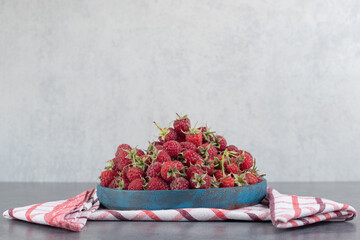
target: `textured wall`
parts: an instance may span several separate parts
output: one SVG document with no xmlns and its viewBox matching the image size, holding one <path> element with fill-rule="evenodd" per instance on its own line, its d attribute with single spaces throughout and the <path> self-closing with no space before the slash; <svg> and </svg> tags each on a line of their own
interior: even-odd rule
<svg viewBox="0 0 360 240">
<path fill-rule="evenodd" d="M 0 181 L 95 181 L 106 161 L 112 157 L 118 144 L 125 142 L 143 147 L 157 132 L 152 120 L 165 124 L 175 117 L 175 112 L 189 113 L 193 122 L 208 123 L 213 129 L 227 137 L 228 141 L 250 151 L 257 158 L 259 167 L 267 174 L 270 181 L 306 181 L 359 180 L 360 130 L 360 1 L 352 1 L 169 1 L 30 1 L 0 0 Z"/>
</svg>

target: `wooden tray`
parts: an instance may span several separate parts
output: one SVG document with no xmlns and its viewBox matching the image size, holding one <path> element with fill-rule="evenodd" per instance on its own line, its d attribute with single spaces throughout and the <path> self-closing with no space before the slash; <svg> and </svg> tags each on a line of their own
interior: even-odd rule
<svg viewBox="0 0 360 240">
<path fill-rule="evenodd" d="M 261 182 L 257 184 L 237 187 L 227 188 L 195 189 L 183 190 L 137 191 L 121 190 L 106 188 L 99 185 L 97 187 L 97 192 L 100 203 L 108 209 L 127 210 L 137 210 L 135 209 L 148 210 L 175 209 L 182 208 L 211 208 L 234 209 L 257 204 L 266 196 L 267 190 L 267 181 L 263 178 Z"/>
</svg>

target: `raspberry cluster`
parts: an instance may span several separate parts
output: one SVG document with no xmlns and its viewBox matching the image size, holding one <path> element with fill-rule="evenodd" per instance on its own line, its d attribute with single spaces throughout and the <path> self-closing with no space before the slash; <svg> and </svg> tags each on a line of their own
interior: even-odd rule
<svg viewBox="0 0 360 240">
<path fill-rule="evenodd" d="M 239 149 L 233 145 L 228 145 L 226 139 L 222 136 L 218 135 L 208 127 L 195 127 L 191 128 L 191 123 L 187 115 L 180 117 L 177 113 L 178 118 L 173 123 L 173 128 L 169 127 L 161 128 L 154 122 L 160 132 L 158 141 L 150 142 L 145 154 L 143 150 L 137 148 L 133 148 L 127 144 L 122 144 L 118 147 L 114 158 L 108 161 L 110 163 L 101 174 L 100 178 L 102 186 L 110 188 L 126 190 L 179 190 L 194 189 L 221 188 L 247 185 L 261 182 L 264 175 L 260 175 L 255 165 L 255 160 L 249 152 Z"/>
</svg>

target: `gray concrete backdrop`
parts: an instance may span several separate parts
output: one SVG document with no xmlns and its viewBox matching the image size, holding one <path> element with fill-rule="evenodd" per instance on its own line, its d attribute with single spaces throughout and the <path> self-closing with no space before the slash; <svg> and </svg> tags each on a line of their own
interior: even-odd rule
<svg viewBox="0 0 360 240">
<path fill-rule="evenodd" d="M 101 1 L 38 1 L 0 0 L 0 181 L 79 181 L 95 181 L 106 161 L 112 157 L 118 144 L 123 143 L 145 147 L 148 139 L 153 139 L 157 132 L 153 119 L 163 125 L 175 118 L 175 112 L 190 114 L 192 122 L 207 123 L 231 143 L 250 151 L 257 159 L 259 168 L 266 172 L 270 181 L 359 181 L 360 129 L 360 1 L 310 1 L 296 0 L 270 1 Z"/>
</svg>

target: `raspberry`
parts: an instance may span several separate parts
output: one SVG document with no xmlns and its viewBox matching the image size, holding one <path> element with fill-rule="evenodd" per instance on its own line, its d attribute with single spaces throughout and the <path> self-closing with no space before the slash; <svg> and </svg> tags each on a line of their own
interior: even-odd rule
<svg viewBox="0 0 360 240">
<path fill-rule="evenodd" d="M 227 172 L 229 173 L 238 174 L 240 170 L 238 166 L 234 163 L 230 163 L 226 168 Z"/>
<path fill-rule="evenodd" d="M 222 136 L 218 135 L 216 136 L 216 140 L 217 146 L 219 151 L 224 151 L 226 149 L 227 143 L 226 139 Z"/>
<path fill-rule="evenodd" d="M 258 182 L 258 180 L 257 176 L 252 173 L 246 173 L 245 177 L 245 181 L 250 185 L 259 183 Z"/>
<path fill-rule="evenodd" d="M 127 158 L 128 157 L 125 157 L 121 158 L 115 158 L 116 160 L 114 161 L 115 167 L 118 171 L 122 171 L 124 168 L 125 167 L 131 164 L 132 163 L 131 159 Z"/>
<path fill-rule="evenodd" d="M 181 147 L 181 151 L 184 152 L 186 150 L 191 150 L 195 152 L 197 151 L 197 147 L 193 143 L 185 141 L 186 142 L 182 142 L 180 143 Z"/>
<path fill-rule="evenodd" d="M 189 189 L 189 181 L 182 177 L 179 177 L 175 179 L 171 182 L 170 187 L 171 190 L 182 190 Z"/>
<path fill-rule="evenodd" d="M 155 145 L 155 147 L 158 151 L 163 150 L 163 145 Z"/>
<path fill-rule="evenodd" d="M 224 177 L 223 172 L 222 170 L 217 170 L 214 174 L 215 178 L 218 180 L 222 179 Z"/>
<path fill-rule="evenodd" d="M 116 158 L 118 156 L 123 152 L 125 151 L 123 150 L 127 150 L 130 151 L 132 149 L 130 145 L 126 144 L 122 144 L 120 145 L 119 145 L 115 154 Z"/>
<path fill-rule="evenodd" d="M 205 174 L 199 174 L 195 173 L 190 180 L 190 184 L 191 188 L 196 189 L 208 189 L 210 187 L 211 183 L 211 177 L 209 175 Z"/>
<path fill-rule="evenodd" d="M 137 155 L 137 150 L 135 147 L 134 149 L 128 150 L 124 150 L 116 157 L 116 161 L 114 161 L 115 167 L 118 171 L 122 171 L 124 167 L 131 164 L 133 159 L 135 159 Z"/>
<path fill-rule="evenodd" d="M 143 155 L 139 157 L 144 161 L 145 164 L 150 165 L 152 163 L 152 159 L 151 156 L 147 155 Z"/>
<path fill-rule="evenodd" d="M 159 141 L 162 143 L 173 140 L 177 140 L 178 139 L 178 135 L 177 134 L 173 128 L 166 128 L 164 129 L 160 128 L 156 122 L 153 122 L 160 131 L 159 137 Z"/>
<path fill-rule="evenodd" d="M 102 172 L 100 178 L 101 182 L 101 186 L 105 187 L 109 187 L 108 186 L 117 174 L 115 171 L 111 170 L 106 170 Z"/>
<path fill-rule="evenodd" d="M 210 130 L 210 128 L 206 126 L 207 127 L 200 127 L 199 130 L 201 130 L 203 139 L 203 143 L 215 143 L 216 138 L 214 134 L 215 132 Z"/>
<path fill-rule="evenodd" d="M 155 162 L 153 163 L 147 168 L 146 175 L 150 177 L 155 177 L 160 176 L 161 169 L 162 165 L 163 164 L 159 162 Z"/>
<path fill-rule="evenodd" d="M 216 148 L 212 145 L 208 143 L 204 144 L 203 144 L 198 148 L 200 153 L 203 157 L 213 158 L 218 153 Z"/>
<path fill-rule="evenodd" d="M 231 151 L 236 151 L 239 149 L 237 147 L 233 145 L 230 145 L 225 148 L 230 152 Z"/>
<path fill-rule="evenodd" d="M 137 153 L 137 155 L 141 157 L 142 156 L 145 154 L 143 150 L 139 149 L 136 149 Z"/>
<path fill-rule="evenodd" d="M 240 168 L 243 172 L 244 171 L 251 168 L 253 165 L 253 158 L 251 154 L 245 151 L 242 151 L 241 155 L 241 159 L 244 161 L 240 164 Z"/>
<path fill-rule="evenodd" d="M 189 130 L 191 126 L 190 119 L 186 116 L 188 115 L 181 116 L 177 114 L 178 118 L 173 122 L 174 129 L 179 137 L 182 138 L 186 137 L 185 136 L 185 132 L 189 131 Z"/>
<path fill-rule="evenodd" d="M 129 170 L 130 166 L 131 165 L 126 165 L 128 166 L 125 166 L 121 172 L 121 175 L 122 177 L 127 179 L 128 181 L 127 176 L 127 171 Z"/>
<path fill-rule="evenodd" d="M 186 141 L 191 142 L 197 146 L 197 147 L 201 145 L 202 143 L 202 132 L 200 130 L 194 129 L 189 129 L 188 133 L 187 131 L 185 136 L 186 140 Z"/>
<path fill-rule="evenodd" d="M 156 160 L 154 161 L 162 163 L 166 162 L 171 161 L 171 158 L 167 152 L 163 150 L 161 150 L 157 155 Z"/>
<path fill-rule="evenodd" d="M 149 181 L 147 186 L 147 190 L 169 190 L 169 186 L 164 180 L 159 177 L 152 177 Z"/>
<path fill-rule="evenodd" d="M 214 161 L 211 159 L 207 160 L 198 160 L 196 163 L 196 165 L 199 165 L 203 171 L 209 175 L 212 175 L 214 171 L 215 166 L 214 165 Z"/>
<path fill-rule="evenodd" d="M 181 150 L 181 146 L 177 141 L 173 140 L 171 141 L 165 142 L 163 145 L 163 150 L 167 152 L 168 153 L 170 157 L 175 158 L 180 154 Z"/>
<path fill-rule="evenodd" d="M 127 171 L 126 175 L 129 181 L 131 182 L 138 178 L 141 178 L 145 176 L 144 171 L 142 169 L 135 167 L 130 167 Z"/>
<path fill-rule="evenodd" d="M 128 185 L 128 190 L 144 190 L 143 184 L 144 184 L 142 179 L 140 178 L 138 178 L 130 182 L 129 187 Z"/>
<path fill-rule="evenodd" d="M 207 132 L 207 127 L 199 127 L 198 130 L 200 130 L 202 133 Z"/>
<path fill-rule="evenodd" d="M 154 123 L 160 131 L 159 139 L 155 141 L 150 141 L 146 153 L 137 147 L 133 148 L 127 144 L 122 144 L 117 147 L 114 159 L 108 161 L 109 164 L 101 174 L 100 184 L 105 187 L 117 189 L 142 190 L 168 190 L 199 189 L 240 186 L 261 182 L 262 178 L 265 174 L 260 175 L 256 166 L 256 161 L 248 151 L 240 150 L 234 145 L 228 145 L 226 140 L 223 136 L 218 135 L 207 126 L 201 127 L 192 126 L 187 115 L 181 116 L 177 114 L 178 118 L 173 121 L 173 127 L 160 128 L 155 121 Z"/>
<path fill-rule="evenodd" d="M 235 181 L 234 183 L 234 179 L 230 176 L 227 176 L 227 177 L 220 179 L 220 187 L 223 188 L 230 187 L 234 187 Z"/>
<path fill-rule="evenodd" d="M 177 161 L 169 161 L 171 162 L 167 162 L 163 163 L 161 170 L 161 175 L 164 180 L 168 182 L 170 182 L 174 179 L 179 176 L 180 172 L 180 171 L 183 167 L 183 165 L 181 162 Z"/>
<path fill-rule="evenodd" d="M 191 166 L 191 168 L 190 166 L 186 172 L 188 179 L 191 179 L 194 175 L 195 174 L 204 174 L 204 172 L 200 167 L 196 166 Z"/>
<path fill-rule="evenodd" d="M 196 164 L 196 163 L 200 158 L 201 160 L 201 156 L 197 153 L 191 150 L 185 150 L 183 153 L 184 161 L 185 159 L 184 163 L 187 167 L 188 166 Z"/>
<path fill-rule="evenodd" d="M 178 139 L 178 135 L 177 134 L 173 128 L 169 128 L 168 130 L 169 132 L 163 137 L 159 137 L 159 139 L 161 142 L 165 142 L 173 140 L 177 140 Z"/>
<path fill-rule="evenodd" d="M 118 176 L 120 177 L 115 177 L 109 185 L 108 187 L 110 188 L 117 189 L 126 190 L 128 189 L 129 181 L 125 178 Z"/>
</svg>

